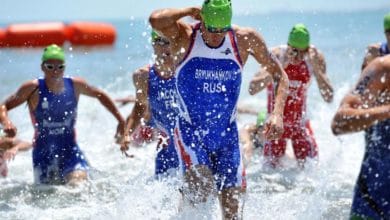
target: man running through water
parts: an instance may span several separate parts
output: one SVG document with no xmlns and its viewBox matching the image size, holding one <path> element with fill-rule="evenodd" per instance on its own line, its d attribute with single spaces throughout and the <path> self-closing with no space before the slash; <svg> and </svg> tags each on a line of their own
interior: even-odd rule
<svg viewBox="0 0 390 220">
<path fill-rule="evenodd" d="M 155 168 L 155 172 L 156 176 L 166 175 L 175 173 L 179 166 L 179 159 L 174 145 L 173 136 L 173 132 L 178 112 L 176 89 L 176 82 L 174 68 L 174 61 L 170 49 L 170 43 L 167 39 L 160 36 L 153 30 L 151 35 L 155 58 L 155 63 L 151 66 L 148 65 L 137 70 L 133 75 L 133 81 L 136 93 L 136 101 L 132 111 L 127 120 L 127 127 L 126 131 L 129 131 L 126 142 L 121 148 L 124 152 L 128 149 L 127 144 L 134 141 L 134 132 L 140 132 L 135 130 L 140 126 L 141 136 L 145 139 L 152 139 L 152 130 L 145 125 L 147 124 L 159 133 L 159 142 L 157 146 L 157 152 Z M 145 123 L 142 125 L 142 120 Z"/>
<path fill-rule="evenodd" d="M 313 76 L 316 78 L 318 87 L 323 98 L 326 102 L 331 102 L 333 98 L 333 89 L 326 75 L 326 66 L 324 57 L 315 46 L 310 45 L 310 35 L 304 24 L 296 24 L 292 29 L 288 38 L 288 45 L 282 45 L 273 49 L 272 53 L 278 58 L 289 78 L 289 94 L 284 109 L 283 121 L 284 127 L 284 133 L 281 139 L 269 141 L 265 144 L 264 151 L 264 155 L 267 159 L 267 163 L 273 167 L 279 166 L 279 160 L 285 153 L 286 149 L 287 139 L 291 139 L 296 159 L 302 168 L 307 157 L 313 158 L 317 157 L 318 151 L 317 147 L 307 114 L 306 106 L 307 92 Z M 250 87 L 250 93 L 255 94 L 268 85 L 268 109 L 270 113 L 273 109 L 275 100 L 274 95 L 274 85 L 270 84 L 271 78 L 264 67 L 258 75 L 251 80 Z"/>
<path fill-rule="evenodd" d="M 83 153 L 80 149 L 76 141 L 75 125 L 77 113 L 77 106 L 80 94 L 96 98 L 113 114 L 118 121 L 117 135 L 124 135 L 125 122 L 111 99 L 101 90 L 91 86 L 83 79 L 76 77 L 64 77 L 65 63 L 65 55 L 63 49 L 54 44 L 45 48 L 42 57 L 41 69 L 44 73 L 44 77 L 26 82 L 0 106 L 6 111 L 3 116 L 3 121 L 7 126 L 7 130 L 12 130 L 16 134 L 16 130 L 6 114 L 6 112 L 26 102 L 28 105 L 33 125 L 35 129 L 35 136 L 33 142 L 33 162 L 35 182 L 41 184 L 65 184 L 75 185 L 87 179 L 87 175 L 88 163 Z"/>
<path fill-rule="evenodd" d="M 338 135 L 366 130 L 365 136 L 366 142 L 365 153 L 355 189 L 351 212 L 351 219 L 388 219 L 390 215 L 390 150 L 389 146 L 390 140 L 390 55 L 374 59 L 363 71 L 359 80 L 355 88 L 346 95 L 341 102 L 340 106 L 334 117 L 332 124 L 333 134 Z"/>
<path fill-rule="evenodd" d="M 175 132 L 175 136 L 181 159 L 185 165 L 185 182 L 183 190 L 185 200 L 194 205 L 205 202 L 215 189 L 214 182 L 218 191 L 224 218 L 231 219 L 238 218 L 239 196 L 245 185 L 245 180 L 239 147 L 238 134 L 235 115 L 237 101 L 240 90 L 242 69 L 250 54 L 271 73 L 279 86 L 277 91 L 275 108 L 265 126 L 265 134 L 268 139 L 274 139 L 279 137 L 283 131 L 282 116 L 288 83 L 287 77 L 277 60 L 271 56 L 262 37 L 253 28 L 245 28 L 231 25 L 232 9 L 231 0 L 205 0 L 202 7 L 194 7 L 175 9 L 164 9 L 153 12 L 149 19 L 152 27 L 171 41 L 171 48 L 179 63 L 176 69 L 177 86 L 180 106 L 180 115 Z M 179 20 L 187 15 L 201 22 L 192 26 Z"/>
<path fill-rule="evenodd" d="M 377 57 L 383 56 L 389 54 L 390 54 L 390 13 L 389 13 L 384 16 L 384 22 L 383 20 L 384 28 L 384 32 L 386 39 L 386 41 L 382 43 L 378 43 L 374 44 L 368 46 L 364 60 L 362 66 L 362 70 L 374 59 Z"/>
</svg>

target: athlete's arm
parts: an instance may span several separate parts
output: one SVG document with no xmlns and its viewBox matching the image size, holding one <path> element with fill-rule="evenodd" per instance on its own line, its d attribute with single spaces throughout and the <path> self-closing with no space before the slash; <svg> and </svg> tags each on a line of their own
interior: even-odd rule
<svg viewBox="0 0 390 220">
<path fill-rule="evenodd" d="M 237 107 L 237 111 L 239 114 L 243 114 L 256 115 L 256 117 L 258 113 L 255 109 L 248 107 L 246 107 L 238 105 Z"/>
<path fill-rule="evenodd" d="M 76 92 L 77 97 L 81 94 L 91 97 L 97 98 L 100 102 L 118 121 L 118 125 L 116 135 L 116 137 L 123 137 L 124 133 L 125 122 L 122 116 L 112 100 L 105 92 L 97 88 L 90 85 L 83 79 L 78 77 L 73 77 L 75 78 L 72 78 Z"/>
<path fill-rule="evenodd" d="M 309 49 L 309 63 L 310 61 L 313 68 L 313 73 L 315 77 L 321 94 L 324 100 L 329 103 L 332 102 L 333 98 L 333 94 L 334 94 L 332 86 L 329 79 L 326 74 L 326 64 L 325 59 L 322 53 L 315 48 L 313 47 Z"/>
<path fill-rule="evenodd" d="M 7 160 L 8 161 L 15 158 L 16 154 L 20 151 L 25 151 L 29 150 L 32 146 L 32 145 L 30 142 L 22 141 L 18 139 L 13 138 L 12 142 L 11 143 L 11 147 L 7 150 L 5 151 L 3 155 L 3 159 Z"/>
<path fill-rule="evenodd" d="M 376 123 L 390 118 L 390 104 L 386 105 L 373 107 L 369 108 L 363 108 L 360 97 L 352 94 L 348 94 L 343 100 L 336 114 L 333 119 L 332 124 L 332 130 L 335 135 L 361 131 L 368 128 Z"/>
<path fill-rule="evenodd" d="M 135 88 L 136 92 L 135 103 L 133 107 L 132 111 L 126 120 L 126 131 L 128 131 L 130 136 L 134 131 L 140 124 L 142 119 L 148 119 L 149 114 L 148 89 L 148 81 L 149 73 L 148 68 L 141 68 L 136 71 L 133 75 L 133 81 Z"/>
<path fill-rule="evenodd" d="M 15 126 L 13 124 L 8 117 L 7 112 L 12 109 L 22 104 L 27 101 L 36 90 L 38 86 L 38 84 L 37 80 L 33 80 L 25 83 L 13 94 L 11 95 L 1 104 L 0 109 L 0 122 L 3 126 L 4 132 L 6 132 L 9 137 L 14 137 L 16 134 L 17 130 Z"/>
<path fill-rule="evenodd" d="M 275 56 L 270 53 L 267 48 L 264 39 L 256 31 L 250 28 L 246 28 L 246 39 L 240 42 L 244 45 L 246 44 L 246 48 L 249 53 L 254 56 L 258 63 L 260 63 L 272 77 L 274 79 L 276 87 L 275 106 L 274 110 L 268 119 L 266 125 L 265 132 L 268 139 L 276 139 L 282 135 L 283 131 L 283 124 L 282 117 L 284 109 L 285 102 L 288 94 L 288 78 L 286 74 L 280 64 L 277 60 Z"/>
<path fill-rule="evenodd" d="M 366 52 L 362 65 L 361 69 L 363 70 L 373 59 L 380 56 L 380 44 L 372 44 L 367 47 Z"/>
<path fill-rule="evenodd" d="M 254 95 L 261 91 L 269 85 L 273 80 L 271 75 L 263 68 L 261 68 L 259 72 L 258 71 L 252 79 L 251 79 L 249 87 L 249 91 L 250 95 Z"/>
<path fill-rule="evenodd" d="M 248 34 L 248 38 L 247 42 L 248 42 L 249 49 L 254 57 L 270 75 L 271 75 L 278 87 L 276 91 L 275 107 L 274 112 L 278 114 L 282 115 L 284 110 L 285 101 L 287 97 L 288 89 L 288 78 L 285 72 L 276 57 L 269 52 L 267 48 L 264 39 L 255 31 L 249 28 Z"/>
<path fill-rule="evenodd" d="M 122 106 L 126 105 L 130 103 L 134 103 L 135 101 L 135 97 L 133 96 L 129 96 L 124 98 L 119 98 L 115 99 L 115 102 L 120 103 L 121 107 Z"/>
<path fill-rule="evenodd" d="M 383 76 L 382 71 L 379 71 L 374 64 L 367 67 L 363 73 L 356 86 L 355 89 L 345 96 L 332 122 L 332 132 L 337 135 L 351 132 L 355 132 L 363 130 L 371 126 L 376 123 L 390 118 L 390 104 L 381 105 L 377 105 L 377 98 L 379 98 L 379 94 L 383 89 L 386 84 L 380 81 Z"/>
<path fill-rule="evenodd" d="M 157 31 L 169 39 L 173 42 L 178 42 L 180 38 L 187 36 L 186 30 L 191 28 L 189 25 L 179 21 L 182 17 L 190 16 L 197 20 L 201 20 L 200 13 L 200 7 L 187 7 L 189 8 L 173 9 L 174 8 L 168 9 L 162 9 L 154 11 L 149 17 L 149 21 L 153 29 Z"/>
<path fill-rule="evenodd" d="M 261 91 L 269 85 L 273 81 L 272 77 L 267 71 L 265 68 L 261 67 L 259 72 L 255 74 L 255 75 L 250 82 L 249 89 L 249 93 L 252 95 L 254 95 Z M 280 53 L 280 49 L 277 47 L 272 49 L 272 54 L 274 54 L 279 60 Z"/>
</svg>

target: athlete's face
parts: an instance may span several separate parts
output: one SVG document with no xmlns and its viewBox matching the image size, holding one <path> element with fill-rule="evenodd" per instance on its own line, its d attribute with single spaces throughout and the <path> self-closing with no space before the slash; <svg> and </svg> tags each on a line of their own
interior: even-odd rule
<svg viewBox="0 0 390 220">
<path fill-rule="evenodd" d="M 152 42 L 153 47 L 156 58 L 156 62 L 161 63 L 159 64 L 171 65 L 173 61 L 171 54 L 170 42 L 167 40 L 163 38 L 159 37 Z"/>
<path fill-rule="evenodd" d="M 57 80 L 62 79 L 64 74 L 65 66 L 64 62 L 60 60 L 47 60 L 41 64 L 41 68 L 45 75 L 45 79 L 46 78 Z"/>
<path fill-rule="evenodd" d="M 304 57 L 308 51 L 308 49 L 303 50 L 301 49 L 295 48 L 289 45 L 288 44 L 287 53 L 290 63 L 297 64 L 295 63 L 300 63 L 304 58 Z"/>
<path fill-rule="evenodd" d="M 202 37 L 206 44 L 212 47 L 218 47 L 222 42 L 226 34 L 229 29 L 208 28 L 206 28 L 204 24 L 201 27 L 202 32 L 201 30 Z"/>
</svg>

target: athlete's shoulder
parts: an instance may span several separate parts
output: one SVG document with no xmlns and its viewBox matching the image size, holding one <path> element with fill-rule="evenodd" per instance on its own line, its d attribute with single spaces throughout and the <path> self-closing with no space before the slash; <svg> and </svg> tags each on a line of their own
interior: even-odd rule
<svg viewBox="0 0 390 220">
<path fill-rule="evenodd" d="M 33 79 L 35 80 L 30 80 L 23 83 L 20 87 L 21 89 L 25 90 L 29 91 L 27 90 L 32 90 L 36 89 L 39 85 L 39 83 L 38 79 Z"/>
<path fill-rule="evenodd" d="M 134 71 L 133 75 L 142 75 L 149 74 L 151 66 L 152 65 L 146 65 L 144 66 L 139 68 Z"/>
<path fill-rule="evenodd" d="M 75 76 L 76 77 L 70 77 L 71 81 L 72 79 L 73 84 L 77 86 L 79 85 L 83 85 L 87 84 L 87 81 L 83 78 Z"/>
<path fill-rule="evenodd" d="M 136 79 L 147 79 L 149 76 L 150 69 L 153 68 L 149 65 L 146 65 L 142 67 L 137 69 L 133 74 L 132 76 L 133 80 Z"/>
<path fill-rule="evenodd" d="M 272 47 L 270 50 L 272 54 L 276 56 L 277 57 L 279 57 L 284 54 L 287 48 L 287 45 L 280 45 L 278 46 Z"/>
<path fill-rule="evenodd" d="M 150 69 L 153 68 L 149 65 L 146 65 L 142 67 L 137 69 L 133 74 L 132 77 L 134 85 L 136 85 L 136 86 L 143 82 L 147 82 L 147 81 L 149 78 Z"/>
<path fill-rule="evenodd" d="M 244 27 L 236 25 L 232 25 L 232 28 L 233 30 L 237 36 L 238 37 L 247 37 L 251 36 L 260 35 L 254 28 L 250 27 Z"/>
<path fill-rule="evenodd" d="M 29 87 L 35 87 L 39 85 L 39 79 L 32 79 L 34 80 L 30 80 L 23 83 L 22 86 Z"/>
<path fill-rule="evenodd" d="M 324 55 L 321 50 L 320 50 L 314 45 L 310 45 L 309 48 L 309 54 L 313 56 L 314 56 L 314 58 L 322 59 L 322 60 L 324 59 Z"/>
<path fill-rule="evenodd" d="M 257 32 L 254 28 L 248 27 L 242 27 L 234 25 L 232 28 L 235 33 L 237 41 L 238 46 L 245 51 L 249 49 L 244 49 L 246 48 L 250 48 L 254 49 L 255 48 L 262 48 L 265 44 L 265 42 L 263 38 L 260 33 Z"/>
</svg>

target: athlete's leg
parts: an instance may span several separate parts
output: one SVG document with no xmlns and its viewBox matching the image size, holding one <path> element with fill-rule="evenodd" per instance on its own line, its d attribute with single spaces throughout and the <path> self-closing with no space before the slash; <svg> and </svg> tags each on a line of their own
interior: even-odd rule
<svg viewBox="0 0 390 220">
<path fill-rule="evenodd" d="M 166 142 L 168 143 L 161 143 L 165 141 L 163 140 L 159 140 L 159 142 L 157 146 L 157 153 L 155 163 L 155 173 L 156 177 L 160 178 L 161 177 L 165 177 L 171 175 L 175 175 L 179 168 L 179 161 L 175 146 L 174 144 L 173 137 L 172 137 L 167 141 Z"/>
<path fill-rule="evenodd" d="M 245 171 L 238 142 L 238 134 L 235 122 L 227 131 L 225 138 L 221 142 L 221 147 L 211 156 L 212 166 L 214 172 L 217 188 L 219 192 L 219 198 L 224 219 L 241 219 L 240 212 L 240 207 L 243 208 L 243 198 L 242 196 L 245 191 L 246 187 Z"/>
<path fill-rule="evenodd" d="M 76 146 L 72 146 L 69 151 L 65 151 L 63 154 L 63 158 L 64 158 L 59 165 L 59 171 L 62 178 L 65 183 L 72 186 L 76 186 L 88 179 L 88 175 L 87 171 L 89 167 L 86 159 L 83 153 L 77 145 Z"/>
<path fill-rule="evenodd" d="M 314 136 L 314 133 L 311 126 L 310 121 L 311 120 L 306 120 L 305 126 L 306 130 L 306 133 L 309 138 L 309 139 L 311 143 L 311 148 L 310 152 L 308 156 L 312 158 L 318 158 L 318 146 Z"/>
<path fill-rule="evenodd" d="M 219 199 L 221 204 L 222 210 L 222 214 L 224 219 L 243 219 L 239 216 L 243 214 L 242 213 L 242 211 L 240 215 L 240 200 L 242 202 L 242 196 L 245 192 L 245 189 L 241 187 L 231 187 L 222 190 L 219 195 Z"/>
<path fill-rule="evenodd" d="M 314 152 L 315 150 L 311 138 L 307 133 L 306 127 L 296 127 L 292 135 L 291 139 L 294 152 L 296 158 L 299 166 L 303 168 L 307 157 L 315 154 Z"/>
<path fill-rule="evenodd" d="M 277 140 L 267 141 L 264 147 L 264 155 L 266 160 L 266 164 L 269 165 L 274 168 L 278 166 L 280 158 L 285 154 L 286 148 L 286 140 L 284 139 L 281 139 Z"/>
<path fill-rule="evenodd" d="M 210 165 L 210 159 L 201 139 L 193 134 L 197 130 L 184 123 L 179 125 L 175 129 L 174 136 L 176 148 L 185 172 L 184 173 L 184 185 L 182 189 L 182 193 L 184 198 L 184 203 L 194 205 L 206 202 L 208 198 L 214 190 L 213 174 Z"/>
<path fill-rule="evenodd" d="M 184 178 L 185 182 L 183 189 L 183 193 L 184 199 L 194 205 L 206 202 L 209 196 L 213 194 L 214 188 L 213 175 L 209 167 L 205 165 L 196 165 L 186 170 Z"/>
<path fill-rule="evenodd" d="M 84 182 L 88 179 L 88 175 L 86 171 L 84 170 L 76 170 L 67 174 L 65 178 L 66 184 L 72 186 L 77 186 Z"/>
</svg>

